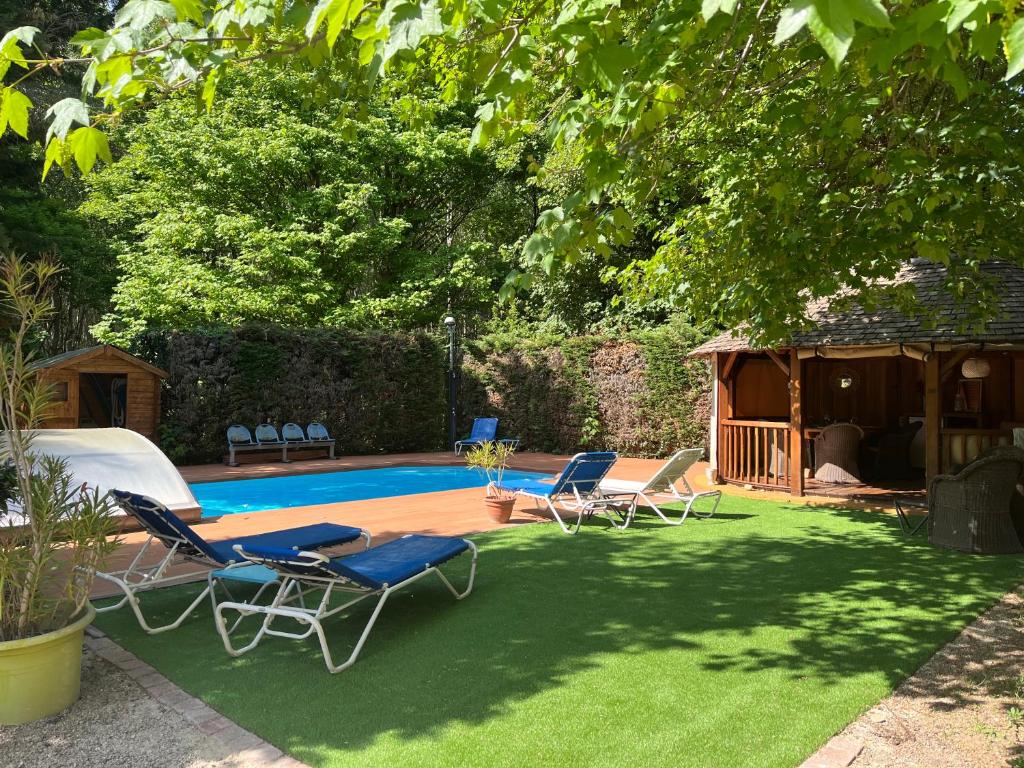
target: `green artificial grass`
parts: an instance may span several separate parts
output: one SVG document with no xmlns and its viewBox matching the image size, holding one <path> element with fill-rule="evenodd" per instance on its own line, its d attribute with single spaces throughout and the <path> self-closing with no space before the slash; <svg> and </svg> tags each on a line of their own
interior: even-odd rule
<svg viewBox="0 0 1024 768">
<path fill-rule="evenodd" d="M 226 656 L 206 608 L 177 631 L 147 637 L 125 609 L 97 620 L 103 630 L 186 690 L 286 752 L 314 766 L 667 766 L 794 766 L 920 666 L 931 654 L 1024 577 L 1024 558 L 971 556 L 934 549 L 922 537 L 904 539 L 894 518 L 866 512 L 799 506 L 725 497 L 716 517 L 671 528 L 643 519 L 623 533 L 594 520 L 573 539 L 551 525 L 531 525 L 474 537 L 481 551 L 477 588 L 459 604 L 433 579 L 391 599 L 356 666 L 335 676 L 326 672 L 314 641 L 272 639 L 239 660 Z M 344 658 L 362 628 L 368 609 L 359 609 L 355 621 L 335 620 L 330 626 L 336 658 Z M 190 585 L 145 596 L 147 611 L 169 615 L 196 589 Z M 462 577 L 469 557 L 453 563 Z"/>
</svg>

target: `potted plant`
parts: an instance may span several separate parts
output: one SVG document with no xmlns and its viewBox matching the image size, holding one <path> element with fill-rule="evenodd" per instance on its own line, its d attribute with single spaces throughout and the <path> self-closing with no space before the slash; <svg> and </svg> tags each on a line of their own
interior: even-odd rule
<svg viewBox="0 0 1024 768">
<path fill-rule="evenodd" d="M 501 489 L 504 473 L 514 452 L 514 448 L 506 443 L 488 441 L 470 450 L 465 454 L 468 467 L 483 469 L 488 479 L 485 501 L 485 508 L 492 519 L 499 523 L 507 523 L 511 516 L 515 502 L 515 495 Z"/>
<path fill-rule="evenodd" d="M 14 725 L 58 713 L 78 699 L 83 631 L 96 615 L 88 600 L 97 566 L 116 546 L 114 504 L 105 495 L 74 483 L 65 460 L 33 454 L 31 430 L 38 427 L 52 398 L 48 385 L 36 376 L 29 346 L 51 309 L 48 289 L 58 269 L 46 259 L 29 265 L 12 255 L 0 262 L 0 317 L 4 322 L 0 335 L 0 436 L 0 538 L 0 725 Z"/>
</svg>

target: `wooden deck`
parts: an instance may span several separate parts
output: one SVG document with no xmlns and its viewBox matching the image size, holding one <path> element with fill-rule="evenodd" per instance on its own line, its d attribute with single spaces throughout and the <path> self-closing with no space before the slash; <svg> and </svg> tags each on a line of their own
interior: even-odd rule
<svg viewBox="0 0 1024 768">
<path fill-rule="evenodd" d="M 214 541 L 322 522 L 336 523 L 360 527 L 370 531 L 375 545 L 411 532 L 444 535 L 469 535 L 506 527 L 490 520 L 483 508 L 481 488 L 473 488 L 349 502 L 342 502 L 223 516 L 198 523 L 197 529 L 205 539 Z M 373 456 L 351 456 L 286 464 L 275 462 L 228 467 L 220 464 L 182 467 L 180 471 L 187 482 L 208 482 L 408 465 L 434 466 L 463 464 L 462 460 L 450 453 L 411 453 Z M 723 485 L 714 487 L 728 494 L 791 503 L 834 505 L 837 499 L 822 495 L 809 495 L 797 500 L 785 493 L 757 491 Z M 542 453 L 522 453 L 515 456 L 513 469 L 557 473 L 570 457 Z M 645 480 L 661 466 L 661 460 L 620 458 L 611 475 L 620 479 Z M 123 569 L 135 556 L 147 537 L 142 531 L 123 534 L 123 544 L 106 565 L 107 572 Z M 546 522 L 528 503 L 520 501 L 508 526 Z M 705 463 L 698 463 L 687 473 L 691 484 L 698 490 L 709 489 Z M 97 582 L 93 596 L 107 596 L 114 593 L 108 583 Z M 889 504 L 883 495 L 865 504 L 873 508 L 887 509 Z M 152 548 L 152 563 L 162 556 L 162 548 Z"/>
</svg>

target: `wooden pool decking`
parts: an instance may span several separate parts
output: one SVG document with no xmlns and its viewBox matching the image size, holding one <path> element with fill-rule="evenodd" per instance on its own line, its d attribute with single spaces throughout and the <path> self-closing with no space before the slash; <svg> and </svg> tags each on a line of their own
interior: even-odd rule
<svg viewBox="0 0 1024 768">
<path fill-rule="evenodd" d="M 470 535 L 506 527 L 492 521 L 484 511 L 480 487 L 347 502 L 339 502 L 222 516 L 198 523 L 198 530 L 204 538 L 214 541 L 322 522 L 338 523 L 367 529 L 376 545 L 408 533 L 425 533 L 441 535 Z M 412 465 L 429 466 L 460 465 L 465 462 L 451 452 L 342 457 L 289 463 L 269 462 L 229 467 L 222 464 L 180 467 L 180 471 L 186 482 L 193 483 Z M 515 456 L 512 467 L 519 470 L 558 473 L 570 457 L 552 454 L 524 452 Z M 797 500 L 784 493 L 748 490 L 732 486 L 713 486 L 727 494 L 792 503 L 835 505 L 839 500 L 825 496 L 805 496 Z M 662 465 L 662 460 L 625 458 L 617 460 L 612 476 L 632 480 L 646 480 Z M 148 537 L 142 531 L 122 535 L 122 545 L 108 561 L 104 570 L 114 571 L 126 568 Z M 519 501 L 508 525 L 520 525 L 547 521 L 527 502 Z M 706 477 L 706 464 L 702 462 L 691 468 L 688 478 L 696 490 L 705 490 L 711 487 Z M 886 511 L 890 502 L 883 494 L 860 504 Z M 108 583 L 99 581 L 94 588 L 93 597 L 109 596 L 115 593 Z M 153 547 L 149 561 L 156 562 L 163 553 L 163 547 Z M 195 568 L 186 566 L 180 573 Z"/>
</svg>

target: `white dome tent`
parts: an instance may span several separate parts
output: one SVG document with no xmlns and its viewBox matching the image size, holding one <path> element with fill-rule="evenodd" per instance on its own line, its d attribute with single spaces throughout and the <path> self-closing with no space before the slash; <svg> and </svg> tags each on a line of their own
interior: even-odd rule
<svg viewBox="0 0 1024 768">
<path fill-rule="evenodd" d="M 194 520 L 199 518 L 199 505 L 187 484 L 171 461 L 147 438 L 135 431 L 119 428 L 97 428 L 93 429 L 47 429 L 33 430 L 31 452 L 38 454 L 65 458 L 76 483 L 86 483 L 91 488 L 97 487 L 102 491 L 117 489 L 139 493 L 157 499 L 184 519 Z"/>
</svg>

